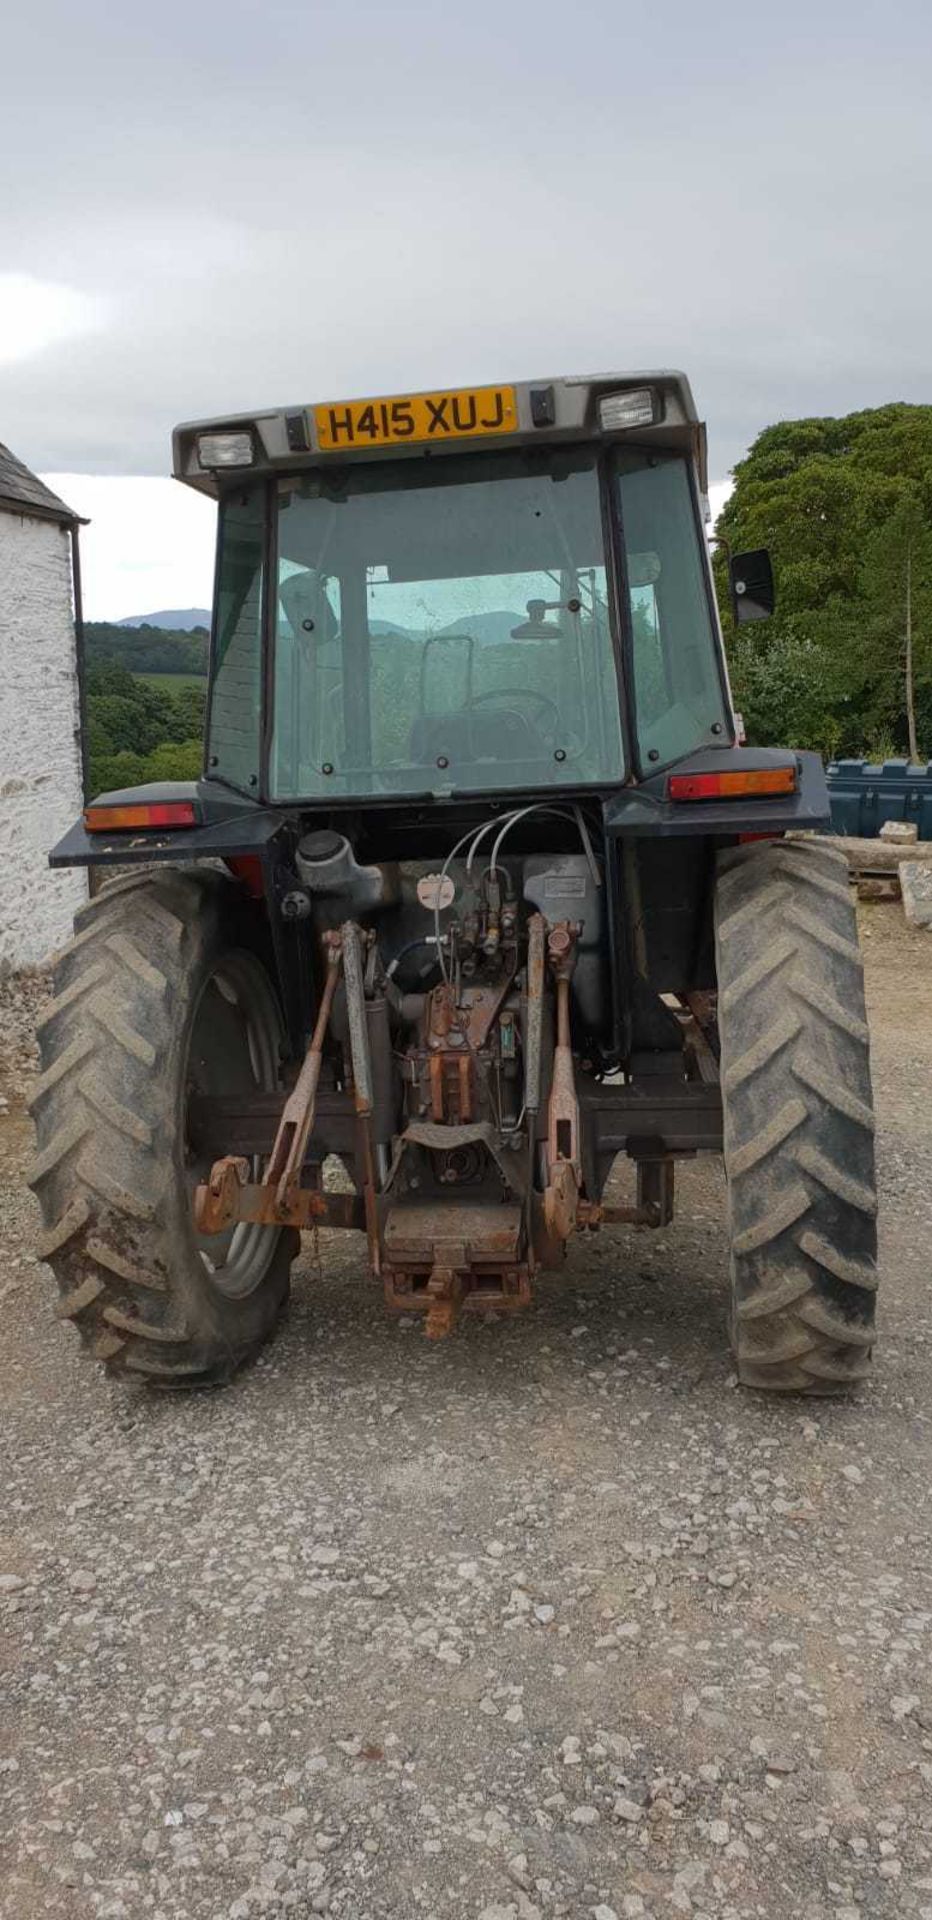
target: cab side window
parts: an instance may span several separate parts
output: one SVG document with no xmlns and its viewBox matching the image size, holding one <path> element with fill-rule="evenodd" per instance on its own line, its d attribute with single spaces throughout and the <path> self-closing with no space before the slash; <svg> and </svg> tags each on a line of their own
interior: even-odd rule
<svg viewBox="0 0 932 1920">
<path fill-rule="evenodd" d="M 683 459 L 620 453 L 617 468 L 633 630 L 634 688 L 641 759 L 645 767 L 665 764 L 703 746 L 728 744 L 733 734 L 701 546 L 702 533 L 695 510 L 688 469 Z"/>
<path fill-rule="evenodd" d="M 213 640 L 213 669 L 208 730 L 208 749 L 211 774 L 248 793 L 257 793 L 259 781 L 263 583 L 264 561 L 264 489 L 259 485 L 225 500 L 221 510 L 219 537 L 220 549 L 217 604 Z"/>
</svg>

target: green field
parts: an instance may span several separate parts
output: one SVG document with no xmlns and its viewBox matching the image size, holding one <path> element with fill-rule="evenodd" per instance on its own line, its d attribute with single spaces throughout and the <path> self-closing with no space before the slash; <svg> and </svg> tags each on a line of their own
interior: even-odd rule
<svg viewBox="0 0 932 1920">
<path fill-rule="evenodd" d="M 206 689 L 206 676 L 182 673 L 136 673 L 133 678 L 158 690 L 174 694 L 188 687 L 200 687 Z"/>
</svg>

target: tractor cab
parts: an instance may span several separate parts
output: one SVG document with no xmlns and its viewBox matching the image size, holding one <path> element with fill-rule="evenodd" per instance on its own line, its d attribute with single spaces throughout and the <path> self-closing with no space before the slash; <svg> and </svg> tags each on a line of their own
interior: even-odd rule
<svg viewBox="0 0 932 1920">
<path fill-rule="evenodd" d="M 703 527 L 706 443 L 684 378 L 664 374 L 619 381 L 564 381 L 317 407 L 299 413 L 178 429 L 175 439 L 176 474 L 217 497 L 220 510 L 219 561 L 207 774 L 248 794 L 287 804 L 619 787 L 698 749 L 732 745 L 734 732 Z"/>
</svg>

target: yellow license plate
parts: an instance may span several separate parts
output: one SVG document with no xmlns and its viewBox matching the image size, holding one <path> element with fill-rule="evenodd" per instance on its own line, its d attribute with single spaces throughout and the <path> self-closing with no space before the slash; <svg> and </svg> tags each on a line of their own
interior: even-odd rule
<svg viewBox="0 0 932 1920">
<path fill-rule="evenodd" d="M 516 431 L 518 423 L 515 389 L 511 385 L 328 404 L 314 408 L 318 446 L 325 451 L 358 450 L 382 445 L 426 442 L 439 443 Z"/>
</svg>

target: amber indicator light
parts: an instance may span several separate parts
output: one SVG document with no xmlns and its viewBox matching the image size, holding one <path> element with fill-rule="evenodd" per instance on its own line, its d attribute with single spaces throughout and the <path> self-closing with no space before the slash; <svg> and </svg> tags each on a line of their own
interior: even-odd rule
<svg viewBox="0 0 932 1920">
<path fill-rule="evenodd" d="M 751 797 L 792 794 L 797 788 L 796 768 L 789 766 L 753 770 L 671 775 L 668 781 L 668 797 L 675 801 L 691 801 L 720 798 Z"/>
<path fill-rule="evenodd" d="M 197 816 L 194 803 L 190 801 L 94 807 L 85 808 L 84 823 L 88 832 L 117 832 L 187 827 L 197 825 Z"/>
</svg>

